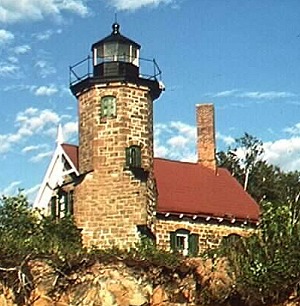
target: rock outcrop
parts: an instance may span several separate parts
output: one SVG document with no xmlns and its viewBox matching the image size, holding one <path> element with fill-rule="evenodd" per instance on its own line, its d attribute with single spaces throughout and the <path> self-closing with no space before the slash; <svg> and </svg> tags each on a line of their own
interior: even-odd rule
<svg viewBox="0 0 300 306">
<path fill-rule="evenodd" d="M 210 259 L 206 260 L 194 258 L 184 260 L 180 266 L 175 268 L 154 266 L 146 262 L 125 262 L 119 259 L 109 263 L 101 263 L 96 261 L 91 264 L 81 266 L 66 272 L 51 267 L 44 261 L 29 261 L 26 269 L 22 271 L 18 270 L 1 271 L 0 300 L 0 306 L 18 306 L 22 305 L 43 306 L 66 306 L 70 305 L 83 306 L 184 306 L 207 305 L 207 301 L 215 301 L 214 306 L 222 305 L 231 306 L 242 306 L 241 301 L 237 303 L 226 298 L 234 291 L 234 277 L 226 272 L 226 261 L 222 259 L 214 262 Z M 300 304 L 289 302 L 283 306 L 295 306 Z"/>
</svg>

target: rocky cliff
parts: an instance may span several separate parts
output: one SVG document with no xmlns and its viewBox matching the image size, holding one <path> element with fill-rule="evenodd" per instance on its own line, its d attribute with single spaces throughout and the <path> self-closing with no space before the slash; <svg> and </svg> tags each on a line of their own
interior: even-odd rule
<svg viewBox="0 0 300 306">
<path fill-rule="evenodd" d="M 82 262 L 76 266 L 61 269 L 48 265 L 46 260 L 41 261 L 34 260 L 28 261 L 24 266 L 9 268 L 0 268 L 1 279 L 0 294 L 0 306 L 26 305 L 41 306 L 65 306 L 69 305 L 90 306 L 178 306 L 206 305 L 210 301 L 214 301 L 213 306 L 222 305 L 243 305 L 243 300 L 232 298 L 234 290 L 234 277 L 225 272 L 226 263 L 223 259 L 217 261 L 197 259 L 187 259 L 175 268 L 164 266 L 156 266 L 145 261 L 124 260 L 120 258 L 104 263 L 97 260 L 90 262 Z M 296 302 L 284 305 L 294 306 L 300 305 Z"/>
</svg>

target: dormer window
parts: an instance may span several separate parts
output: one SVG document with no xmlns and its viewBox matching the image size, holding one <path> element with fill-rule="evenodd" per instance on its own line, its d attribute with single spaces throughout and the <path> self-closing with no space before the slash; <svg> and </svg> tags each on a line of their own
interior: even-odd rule
<svg viewBox="0 0 300 306">
<path fill-rule="evenodd" d="M 114 96 L 105 96 L 101 98 L 101 111 L 100 109 L 101 115 L 100 113 L 101 119 L 111 118 L 116 116 L 116 97 Z"/>
<path fill-rule="evenodd" d="M 127 148 L 126 149 L 126 168 L 130 168 L 132 169 L 137 168 L 141 168 L 141 148 L 138 146 L 134 145 Z"/>
</svg>

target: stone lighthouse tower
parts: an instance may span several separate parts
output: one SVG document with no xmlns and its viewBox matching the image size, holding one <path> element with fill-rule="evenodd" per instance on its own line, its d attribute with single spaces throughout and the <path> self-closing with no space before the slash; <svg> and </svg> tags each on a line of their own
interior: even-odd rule
<svg viewBox="0 0 300 306">
<path fill-rule="evenodd" d="M 139 57 L 140 45 L 120 34 L 120 24 L 114 23 L 110 35 L 92 45 L 92 70 L 80 78 L 75 71 L 77 64 L 69 69 L 77 77 L 70 87 L 78 102 L 79 126 L 79 165 L 80 179 L 75 187 L 74 196 L 74 214 L 77 225 L 81 228 L 84 242 L 88 246 L 96 245 L 103 247 L 111 246 L 128 247 L 138 241 L 140 232 L 151 232 L 152 226 L 153 211 L 156 197 L 153 173 L 153 101 L 159 97 L 162 90 L 156 77 L 161 73 L 155 61 L 151 61 L 151 69 L 155 75 L 143 75 L 140 66 L 141 61 Z"/>
</svg>

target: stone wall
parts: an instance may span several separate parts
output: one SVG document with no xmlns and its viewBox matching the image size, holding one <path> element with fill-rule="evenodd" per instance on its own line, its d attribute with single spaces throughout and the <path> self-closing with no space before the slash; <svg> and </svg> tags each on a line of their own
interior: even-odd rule
<svg viewBox="0 0 300 306">
<path fill-rule="evenodd" d="M 86 245 L 90 246 L 94 244 L 103 247 L 115 245 L 122 247 L 127 247 L 134 244 L 138 240 L 137 225 L 152 224 L 152 213 L 154 205 L 154 196 L 155 187 L 153 177 L 153 140 L 152 101 L 149 94 L 149 88 L 116 82 L 109 84 L 98 84 L 83 92 L 78 95 L 79 109 L 79 163 L 80 173 L 87 173 L 81 183 L 75 188 L 74 201 L 74 213 L 77 224 L 82 230 L 83 238 Z M 141 148 L 142 166 L 143 171 L 136 173 L 125 167 L 126 163 L 125 148 L 135 144 Z M 112 118 L 101 118 L 100 114 L 101 108 L 100 101 L 103 96 L 116 96 L 116 116 Z"/>
<path fill-rule="evenodd" d="M 227 236 L 231 234 L 236 234 L 240 236 L 245 236 L 254 231 L 252 228 L 247 228 L 239 226 L 229 225 L 225 225 L 223 221 L 223 223 L 215 222 L 216 223 L 208 222 L 197 222 L 191 219 L 192 220 L 179 220 L 157 219 L 156 222 L 156 233 L 157 245 L 163 249 L 170 250 L 170 232 L 175 232 L 176 230 L 183 229 L 190 231 L 191 234 L 199 234 L 199 252 L 201 252 L 216 246 L 221 242 L 222 238 Z"/>
</svg>

